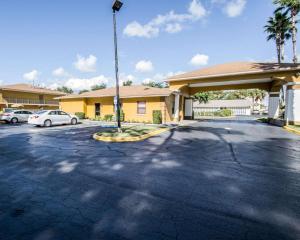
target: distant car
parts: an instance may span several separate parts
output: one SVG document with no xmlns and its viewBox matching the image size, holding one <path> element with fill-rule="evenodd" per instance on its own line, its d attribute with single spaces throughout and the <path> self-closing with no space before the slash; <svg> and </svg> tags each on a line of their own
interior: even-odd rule
<svg viewBox="0 0 300 240">
<path fill-rule="evenodd" d="M 0 120 L 4 121 L 8 123 L 10 122 L 11 123 L 15 124 L 19 122 L 27 122 L 29 118 L 33 113 L 30 111 L 24 110 L 20 110 L 6 109 L 3 114 L 0 115 Z"/>
<path fill-rule="evenodd" d="M 28 119 L 28 123 L 34 125 L 39 126 L 50 127 L 54 125 L 59 125 L 70 124 L 75 125 L 79 122 L 79 118 L 75 116 L 59 110 L 43 110 L 34 114 Z"/>
</svg>

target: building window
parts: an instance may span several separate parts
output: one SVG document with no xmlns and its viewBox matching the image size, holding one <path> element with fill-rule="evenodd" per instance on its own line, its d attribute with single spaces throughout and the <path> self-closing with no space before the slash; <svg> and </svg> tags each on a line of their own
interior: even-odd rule
<svg viewBox="0 0 300 240">
<path fill-rule="evenodd" d="M 100 107 L 100 103 L 96 103 L 95 106 L 95 116 L 100 116 L 100 110 L 101 112 Z"/>
<path fill-rule="evenodd" d="M 137 114 L 146 114 L 146 102 L 144 101 L 138 101 L 137 104 Z"/>
</svg>

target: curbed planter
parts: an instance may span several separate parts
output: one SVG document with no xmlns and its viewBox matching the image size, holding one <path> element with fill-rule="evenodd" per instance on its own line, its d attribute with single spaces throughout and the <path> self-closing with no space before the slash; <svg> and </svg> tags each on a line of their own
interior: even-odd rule
<svg viewBox="0 0 300 240">
<path fill-rule="evenodd" d="M 171 130 L 168 128 L 162 128 L 164 129 L 159 129 L 154 131 L 140 136 L 130 137 L 107 137 L 99 136 L 96 132 L 93 136 L 94 139 L 98 141 L 109 142 L 135 142 L 144 140 L 153 136 L 154 136 L 158 135 L 162 133 Z"/>
</svg>

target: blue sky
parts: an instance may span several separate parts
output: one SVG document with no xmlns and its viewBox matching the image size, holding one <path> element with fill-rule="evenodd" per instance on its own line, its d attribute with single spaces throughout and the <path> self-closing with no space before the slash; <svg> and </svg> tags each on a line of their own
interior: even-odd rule
<svg viewBox="0 0 300 240">
<path fill-rule="evenodd" d="M 118 14 L 118 30 L 121 80 L 132 79 L 135 84 L 152 80 L 159 81 L 169 75 L 192 70 L 216 64 L 233 61 L 273 61 L 276 55 L 274 42 L 266 42 L 266 36 L 263 31 L 267 18 L 272 15 L 274 8 L 271 0 L 166 0 L 160 1 L 138 0 L 124 0 L 124 6 Z M 8 84 L 22 82 L 29 83 L 33 81 L 41 85 L 55 87 L 61 85 L 72 87 L 76 90 L 87 88 L 95 83 L 106 82 L 110 85 L 114 85 L 114 66 L 111 0 L 53 0 L 49 1 L 31 0 L 22 1 L 12 0 L 0 2 L 0 34 L 1 38 L 0 51 L 0 80 L 2 84 Z M 290 44 L 286 48 L 287 59 L 291 58 Z"/>
</svg>

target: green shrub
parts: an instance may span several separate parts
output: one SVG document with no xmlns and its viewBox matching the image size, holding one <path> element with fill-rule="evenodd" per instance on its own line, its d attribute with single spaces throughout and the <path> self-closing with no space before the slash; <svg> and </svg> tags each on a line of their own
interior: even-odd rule
<svg viewBox="0 0 300 240">
<path fill-rule="evenodd" d="M 76 116 L 80 119 L 85 119 L 85 113 L 81 112 L 76 112 L 75 115 Z"/>
<path fill-rule="evenodd" d="M 261 118 L 256 120 L 259 121 L 263 123 L 269 123 L 269 119 L 267 118 Z"/>
<path fill-rule="evenodd" d="M 156 124 L 162 124 L 162 112 L 159 110 L 153 110 L 152 115 L 153 119 L 153 123 Z"/>
<path fill-rule="evenodd" d="M 120 110 L 120 121 L 123 122 L 125 121 L 125 115 L 123 111 L 124 110 Z M 113 121 L 117 121 L 117 114 L 114 114 L 112 121 L 113 119 Z"/>
<path fill-rule="evenodd" d="M 214 113 L 212 112 L 196 112 L 195 114 L 196 118 L 198 116 L 202 117 L 207 116 L 214 116 Z"/>
<path fill-rule="evenodd" d="M 102 120 L 101 116 L 96 116 L 94 120 L 97 121 L 102 121 Z"/>
<path fill-rule="evenodd" d="M 223 117 L 227 117 L 232 116 L 232 111 L 229 109 L 222 109 L 220 110 L 219 110 L 213 114 L 216 116 Z"/>
<path fill-rule="evenodd" d="M 103 120 L 109 122 L 113 121 L 113 117 L 115 117 L 111 114 L 108 114 L 104 116 Z"/>
<path fill-rule="evenodd" d="M 125 115 L 123 110 L 121 110 L 120 113 L 120 118 L 121 122 L 124 122 L 125 118 Z"/>
</svg>

